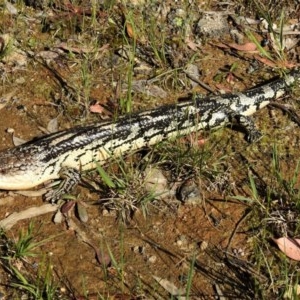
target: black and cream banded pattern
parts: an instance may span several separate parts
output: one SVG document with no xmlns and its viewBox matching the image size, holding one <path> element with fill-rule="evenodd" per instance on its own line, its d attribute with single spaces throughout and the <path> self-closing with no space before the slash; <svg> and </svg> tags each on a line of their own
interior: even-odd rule
<svg viewBox="0 0 300 300">
<path fill-rule="evenodd" d="M 27 189 L 34 187 L 46 181 L 60 178 L 61 169 L 86 170 L 95 168 L 95 162 L 102 164 L 112 156 L 118 156 L 130 151 L 155 144 L 163 140 L 201 130 L 217 128 L 233 122 L 237 122 L 244 126 L 247 133 L 247 138 L 250 143 L 260 136 L 249 116 L 268 105 L 271 100 L 279 97 L 286 93 L 290 86 L 296 83 L 300 77 L 300 70 L 294 70 L 284 77 L 272 80 L 266 84 L 241 93 L 202 98 L 196 95 L 185 101 L 172 105 L 168 105 L 139 113 L 123 116 L 114 121 L 108 121 L 84 126 L 80 126 L 41 137 L 17 147 L 0 152 L 0 189 L 12 190 Z"/>
</svg>

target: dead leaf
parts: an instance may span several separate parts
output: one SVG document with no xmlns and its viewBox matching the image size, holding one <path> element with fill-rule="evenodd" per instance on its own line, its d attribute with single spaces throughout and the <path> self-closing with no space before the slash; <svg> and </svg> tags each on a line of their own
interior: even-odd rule
<svg viewBox="0 0 300 300">
<path fill-rule="evenodd" d="M 54 216 L 53 218 L 53 222 L 56 224 L 61 224 L 64 219 L 64 217 L 60 210 L 57 210 L 57 211 Z"/>
<path fill-rule="evenodd" d="M 75 205 L 75 201 L 69 201 L 67 202 L 66 202 L 62 205 L 60 211 L 62 212 L 60 213 L 67 214 Z"/>
<path fill-rule="evenodd" d="M 222 43 L 210 43 L 211 45 L 216 46 L 219 48 L 224 49 L 230 49 L 228 48 L 234 49 L 238 51 L 242 51 L 250 53 L 257 53 L 259 52 L 255 44 L 251 42 L 249 42 L 242 45 L 234 43 L 228 43 L 230 44 Z"/>
<path fill-rule="evenodd" d="M 194 51 L 198 51 L 198 49 L 200 49 L 202 45 L 193 41 L 189 36 L 188 38 L 186 38 L 185 42 L 187 46 L 188 47 L 192 50 Z"/>
<path fill-rule="evenodd" d="M 215 87 L 218 89 L 219 93 L 223 94 L 226 93 L 232 93 L 232 88 L 224 85 L 225 84 L 217 83 L 216 82 Z"/>
<path fill-rule="evenodd" d="M 227 44 L 219 42 L 220 43 L 209 43 L 210 45 L 215 46 L 222 49 L 229 49 L 230 48 Z"/>
<path fill-rule="evenodd" d="M 198 80 L 200 76 L 199 68 L 194 64 L 191 64 L 191 63 L 187 65 L 185 69 L 186 74 L 188 74 L 189 75 L 190 82 L 192 86 L 193 87 L 195 87 L 199 84 L 193 80 L 190 79 L 191 78 L 196 78 Z"/>
<path fill-rule="evenodd" d="M 129 37 L 135 39 L 136 39 L 136 34 L 131 23 L 130 22 L 126 22 L 126 31 Z"/>
<path fill-rule="evenodd" d="M 14 146 L 19 146 L 26 143 L 27 141 L 23 139 L 16 137 L 13 133 L 13 136 L 12 137 Z"/>
<path fill-rule="evenodd" d="M 226 77 L 226 81 L 230 84 L 234 84 L 235 80 L 235 79 L 234 75 L 230 72 L 231 73 L 228 73 Z"/>
<path fill-rule="evenodd" d="M 270 67 L 275 68 L 288 68 L 288 69 L 296 67 L 298 65 L 284 61 L 273 61 L 268 59 L 264 57 L 258 56 L 260 55 L 255 55 L 254 58 L 264 64 Z"/>
<path fill-rule="evenodd" d="M 270 60 L 264 57 L 258 56 L 260 55 L 255 55 L 254 58 L 262 63 L 266 65 L 274 68 L 274 66 L 275 68 L 277 64 Z"/>
<path fill-rule="evenodd" d="M 91 47 L 79 47 L 68 45 L 67 43 L 63 42 L 62 42 L 55 47 L 56 48 L 61 49 L 65 51 L 70 52 L 77 54 L 83 54 L 90 53 L 94 51 L 95 51 L 95 49 Z M 106 44 L 101 47 L 102 48 L 97 49 L 98 54 L 99 53 L 103 52 L 109 48 L 109 44 Z"/>
<path fill-rule="evenodd" d="M 40 57 L 46 60 L 53 60 L 59 57 L 59 54 L 57 52 L 51 51 L 40 51 L 37 55 L 37 57 Z"/>
<path fill-rule="evenodd" d="M 6 94 L 1 96 L 0 99 L 0 110 L 3 109 L 12 98 L 15 94 L 17 92 L 13 91 L 11 92 L 10 92 Z"/>
<path fill-rule="evenodd" d="M 256 47 L 255 43 L 249 42 L 247 43 L 246 43 L 242 45 L 241 45 L 234 43 L 229 43 L 228 45 L 229 47 L 239 51 L 253 52 L 257 52 L 257 45 Z"/>
<path fill-rule="evenodd" d="M 47 125 L 47 130 L 51 133 L 57 132 L 58 130 L 58 119 L 56 118 L 54 118 L 50 120 Z"/>
<path fill-rule="evenodd" d="M 97 103 L 95 104 L 90 106 L 90 109 L 89 107 L 90 112 L 94 113 L 98 113 L 100 114 L 104 113 L 105 109 L 104 108 L 101 104 Z"/>
<path fill-rule="evenodd" d="M 77 213 L 79 218 L 81 222 L 86 223 L 88 220 L 88 215 L 87 210 L 85 206 L 82 202 L 78 201 L 76 207 L 77 209 Z"/>
<path fill-rule="evenodd" d="M 282 238 L 274 239 L 273 240 L 278 246 L 281 251 L 288 257 L 294 260 L 300 261 L 300 239 L 296 239 L 285 237 L 280 237 Z"/>
<path fill-rule="evenodd" d="M 152 277 L 167 291 L 173 296 L 180 296 L 185 294 L 185 290 L 177 288 L 173 283 L 166 279 L 165 279 L 155 276 Z M 179 297 L 182 299 L 183 299 L 183 297 Z"/>
<path fill-rule="evenodd" d="M 148 80 L 137 80 L 132 82 L 132 89 L 135 91 L 145 94 L 149 96 L 160 98 L 166 98 L 167 96 L 167 92 L 165 91 L 160 87 L 156 85 L 152 84 L 150 84 Z"/>
</svg>

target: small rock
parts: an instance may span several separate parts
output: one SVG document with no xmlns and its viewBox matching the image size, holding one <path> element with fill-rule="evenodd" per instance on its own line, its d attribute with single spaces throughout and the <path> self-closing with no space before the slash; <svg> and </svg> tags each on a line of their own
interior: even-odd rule
<svg viewBox="0 0 300 300">
<path fill-rule="evenodd" d="M 176 9 L 171 9 L 167 17 L 168 19 L 168 23 L 172 25 L 172 26 L 179 27 L 179 28 L 183 26 L 185 22 L 186 18 L 187 20 L 187 15 L 186 11 L 180 8 Z"/>
<path fill-rule="evenodd" d="M 177 191 L 177 196 L 179 200 L 189 204 L 198 204 L 202 201 L 199 188 L 194 181 L 195 180 L 190 179 L 188 180 L 186 180 L 179 188 L 178 193 Z"/>
<path fill-rule="evenodd" d="M 50 61 L 55 59 L 59 57 L 59 54 L 57 52 L 51 51 L 40 51 L 37 55 L 37 57 L 40 57 L 46 60 L 49 60 Z"/>
<path fill-rule="evenodd" d="M 238 44 L 240 45 L 244 44 L 244 35 L 236 29 L 232 29 L 231 31 L 230 29 L 230 35 L 233 40 Z"/>
<path fill-rule="evenodd" d="M 10 195 L 9 195 L 7 196 L 6 196 L 2 198 L 0 198 L 0 206 L 5 205 L 13 204 L 15 201 L 15 197 L 14 197 Z"/>
<path fill-rule="evenodd" d="M 229 33 L 229 25 L 227 20 L 227 16 L 223 14 L 225 13 L 219 12 L 215 12 L 211 13 L 205 13 L 201 19 L 199 20 L 196 28 L 196 32 L 200 37 L 213 38 L 220 38 Z"/>
<path fill-rule="evenodd" d="M 145 185 L 144 185 L 147 192 L 153 193 L 156 198 L 156 196 L 163 197 L 170 194 L 169 193 L 168 184 L 166 177 L 165 177 L 160 169 L 153 167 L 149 167 L 148 166 L 144 172 L 145 181 Z"/>
<path fill-rule="evenodd" d="M 13 15 L 17 15 L 18 13 L 18 11 L 13 4 L 7 1 L 4 1 L 4 4 L 6 9 L 9 13 L 9 14 Z"/>
<path fill-rule="evenodd" d="M 175 242 L 178 247 L 183 248 L 181 247 L 186 247 L 188 243 L 187 238 L 185 235 L 180 235 L 176 240 L 176 242 Z"/>
<path fill-rule="evenodd" d="M 131 248 L 134 253 L 139 254 L 144 254 L 145 248 L 144 246 L 135 246 Z"/>
<path fill-rule="evenodd" d="M 55 224 L 59 224 L 62 223 L 62 222 L 64 218 L 64 217 L 60 210 L 58 210 L 55 214 L 53 220 L 53 221 Z"/>
<path fill-rule="evenodd" d="M 106 217 L 109 217 L 113 215 L 112 211 L 106 210 L 108 209 L 103 209 L 102 211 L 102 215 Z"/>
<path fill-rule="evenodd" d="M 200 75 L 199 68 L 194 64 L 189 64 L 187 65 L 185 70 L 187 74 L 193 78 L 198 79 L 199 79 Z M 199 85 L 198 84 L 198 83 L 190 79 L 190 84 L 191 84 L 193 88 Z"/>
<path fill-rule="evenodd" d="M 153 255 L 149 257 L 148 260 L 150 263 L 155 263 L 157 261 L 157 257 L 154 255 Z"/>
<path fill-rule="evenodd" d="M 241 257 L 245 256 L 245 253 L 243 249 L 240 248 L 236 249 L 238 248 L 234 248 L 232 251 L 235 256 Z"/>
<path fill-rule="evenodd" d="M 24 77 L 20 77 L 16 79 L 15 82 L 15 83 L 20 84 L 24 84 L 26 81 Z"/>
<path fill-rule="evenodd" d="M 203 242 L 200 242 L 199 247 L 201 251 L 205 251 L 207 249 L 208 245 L 209 244 L 205 241 L 201 241 Z"/>
<path fill-rule="evenodd" d="M 105 209 L 102 210 L 102 215 L 104 216 L 108 216 L 109 215 L 109 211 Z"/>
</svg>

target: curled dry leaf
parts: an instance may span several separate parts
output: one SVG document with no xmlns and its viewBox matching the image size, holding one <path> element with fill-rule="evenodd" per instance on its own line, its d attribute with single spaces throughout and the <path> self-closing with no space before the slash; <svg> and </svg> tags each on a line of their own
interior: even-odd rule
<svg viewBox="0 0 300 300">
<path fill-rule="evenodd" d="M 115 108 L 113 104 L 109 102 L 105 104 L 102 104 L 98 102 L 94 103 L 96 104 L 90 105 L 89 110 L 91 111 L 89 112 L 100 114 L 100 117 L 103 119 L 108 119 L 112 117 L 113 116 L 113 112 Z"/>
<path fill-rule="evenodd" d="M 280 237 L 282 238 L 274 239 L 273 240 L 278 246 L 281 251 L 288 257 L 294 260 L 300 261 L 300 239 L 296 239 L 285 237 Z"/>
<path fill-rule="evenodd" d="M 135 39 L 136 39 L 136 34 L 134 29 L 131 23 L 130 22 L 126 22 L 126 31 L 129 37 Z"/>
<path fill-rule="evenodd" d="M 226 77 L 226 81 L 230 84 L 234 84 L 235 83 L 235 79 L 234 75 L 230 72 L 231 73 L 228 73 Z"/>
<path fill-rule="evenodd" d="M 199 68 L 194 64 L 188 64 L 185 69 L 186 73 L 191 77 L 188 78 L 190 78 L 190 82 L 192 86 L 193 87 L 195 87 L 199 84 L 193 80 L 191 80 L 191 78 L 196 78 L 198 80 L 200 76 Z"/>
<path fill-rule="evenodd" d="M 69 202 L 65 202 L 62 206 L 60 211 L 62 212 L 60 213 L 66 214 L 74 207 L 75 203 L 75 201 L 67 201 Z"/>
</svg>

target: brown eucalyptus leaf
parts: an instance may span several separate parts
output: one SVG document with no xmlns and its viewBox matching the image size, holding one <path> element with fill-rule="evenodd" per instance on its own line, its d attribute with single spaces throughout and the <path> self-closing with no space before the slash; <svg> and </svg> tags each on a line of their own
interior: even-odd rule
<svg viewBox="0 0 300 300">
<path fill-rule="evenodd" d="M 288 257 L 294 260 L 300 261 L 300 239 L 295 239 L 287 237 L 280 237 L 282 238 L 274 239 L 273 240 L 278 246 L 281 251 Z"/>
<path fill-rule="evenodd" d="M 85 206 L 79 202 L 77 202 L 77 207 L 76 205 L 78 216 L 81 222 L 86 223 L 88 220 L 88 214 Z"/>
<path fill-rule="evenodd" d="M 229 43 L 228 45 L 232 48 L 239 51 L 244 51 L 248 52 L 250 51 L 252 52 L 257 50 L 257 46 L 253 42 L 250 42 L 246 43 L 242 45 L 241 45 L 234 43 Z"/>
</svg>

